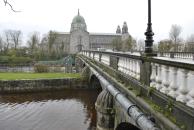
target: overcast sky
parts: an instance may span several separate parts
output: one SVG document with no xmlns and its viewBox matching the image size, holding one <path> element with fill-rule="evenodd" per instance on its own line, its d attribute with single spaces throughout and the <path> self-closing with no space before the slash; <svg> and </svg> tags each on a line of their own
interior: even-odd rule
<svg viewBox="0 0 194 130">
<path fill-rule="evenodd" d="M 3 1 L 4 0 L 0 0 L 0 32 L 6 29 L 17 29 L 22 31 L 25 39 L 30 32 L 37 31 L 43 34 L 51 30 L 62 32 L 69 32 L 71 23 L 73 18 L 77 13 L 78 8 L 80 9 L 80 13 L 85 19 L 87 26 L 88 32 L 111 33 L 115 33 L 118 24 L 122 27 L 124 21 L 127 21 L 129 33 L 135 38 L 138 39 L 145 39 L 144 33 L 146 29 L 147 25 L 147 0 L 8 0 L 13 6 L 15 10 L 20 10 L 20 13 L 16 13 L 12 12 L 8 6 L 4 6 Z M 177 24 L 181 26 L 183 30 L 181 36 L 184 38 L 194 33 L 194 0 L 152 0 L 152 16 L 153 30 L 155 34 L 154 38 L 155 42 L 169 37 L 169 31 L 172 24 Z"/>
</svg>

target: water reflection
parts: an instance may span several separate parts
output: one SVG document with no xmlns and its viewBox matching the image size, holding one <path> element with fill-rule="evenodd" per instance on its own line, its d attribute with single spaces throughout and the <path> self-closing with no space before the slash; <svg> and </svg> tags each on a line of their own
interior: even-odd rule
<svg viewBox="0 0 194 130">
<path fill-rule="evenodd" d="M 59 92 L 54 92 L 26 94 L 20 94 L 0 95 L 0 130 L 91 130 L 95 129 L 96 123 L 96 115 L 94 103 L 100 91 L 94 90 L 66 90 Z"/>
</svg>

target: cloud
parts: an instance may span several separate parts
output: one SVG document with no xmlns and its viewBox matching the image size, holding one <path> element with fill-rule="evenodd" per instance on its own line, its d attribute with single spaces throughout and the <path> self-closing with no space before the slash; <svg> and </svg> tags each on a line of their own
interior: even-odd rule
<svg viewBox="0 0 194 130">
<path fill-rule="evenodd" d="M 0 7 L 0 30 L 9 29 L 17 29 L 22 30 L 25 35 L 30 32 L 37 31 L 44 33 L 50 30 L 54 30 L 62 32 L 69 32 L 72 19 L 77 14 L 77 10 L 79 7 L 81 15 L 85 18 L 89 33 L 90 32 L 104 32 L 115 33 L 117 25 L 122 26 L 123 22 L 126 21 L 129 29 L 129 33 L 133 36 L 139 39 L 140 38 L 145 39 L 144 32 L 146 31 L 147 23 L 147 1 L 143 0 L 78 0 L 17 0 L 12 0 L 14 8 L 23 12 L 19 13 L 13 13 L 9 8 L 5 7 L 1 0 Z M 185 37 L 193 32 L 193 26 L 194 20 L 193 16 L 194 8 L 191 6 L 194 5 L 194 0 L 161 0 L 163 1 L 156 0 L 152 0 L 152 14 L 153 30 L 155 34 L 154 38 L 156 42 L 158 40 L 168 38 L 169 31 L 172 24 L 178 24 L 182 26 L 184 30 L 182 34 Z"/>
</svg>

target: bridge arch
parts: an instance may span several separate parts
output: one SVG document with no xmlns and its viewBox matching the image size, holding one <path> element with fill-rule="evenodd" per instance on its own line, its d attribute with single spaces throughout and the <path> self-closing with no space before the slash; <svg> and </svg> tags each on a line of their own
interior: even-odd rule
<svg viewBox="0 0 194 130">
<path fill-rule="evenodd" d="M 133 125 L 128 122 L 120 122 L 122 123 L 118 124 L 115 130 L 141 130 L 139 128 Z"/>
<path fill-rule="evenodd" d="M 82 68 L 86 67 L 85 63 L 83 63 L 82 66 Z"/>
<path fill-rule="evenodd" d="M 113 130 L 114 128 L 115 111 L 114 106 L 114 99 L 112 95 L 106 90 L 104 89 L 98 96 L 98 97 L 96 101 L 95 106 L 97 114 L 97 126 L 96 130 Z"/>
<path fill-rule="evenodd" d="M 91 76 L 89 78 L 89 86 L 92 88 L 102 89 L 102 87 L 98 78 L 93 74 L 91 74 Z"/>
</svg>

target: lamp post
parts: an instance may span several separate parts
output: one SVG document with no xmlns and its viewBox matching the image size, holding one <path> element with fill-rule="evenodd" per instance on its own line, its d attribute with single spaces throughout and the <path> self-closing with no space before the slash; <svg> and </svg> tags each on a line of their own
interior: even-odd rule
<svg viewBox="0 0 194 130">
<path fill-rule="evenodd" d="M 157 55 L 153 53 L 153 40 L 154 42 L 153 37 L 154 33 L 152 31 L 151 15 L 151 0 L 148 0 L 148 20 L 147 29 L 145 33 L 146 38 L 145 43 L 145 50 L 144 54 L 147 56 L 154 56 Z"/>
</svg>

